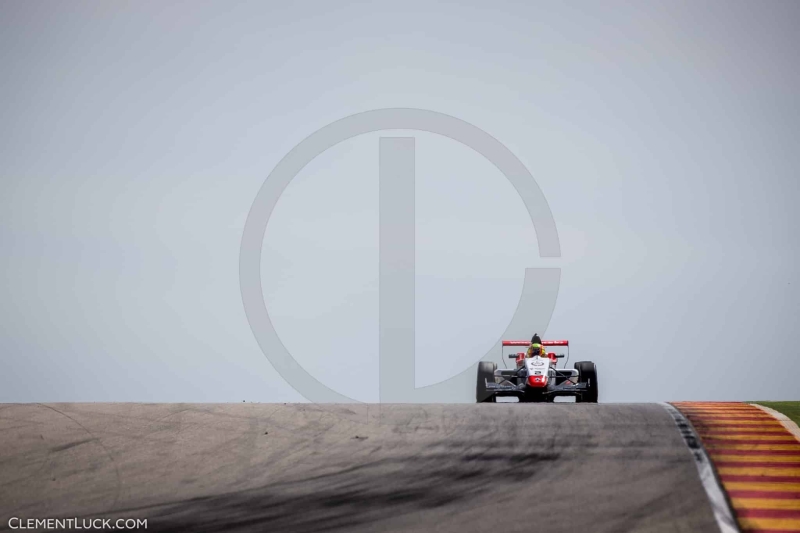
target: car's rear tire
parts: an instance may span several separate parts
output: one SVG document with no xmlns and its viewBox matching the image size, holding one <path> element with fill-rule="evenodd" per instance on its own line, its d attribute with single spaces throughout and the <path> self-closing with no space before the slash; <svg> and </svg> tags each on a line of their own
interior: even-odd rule
<svg viewBox="0 0 800 533">
<path fill-rule="evenodd" d="M 497 363 L 481 361 L 478 366 L 476 390 L 476 400 L 478 403 L 489 402 L 495 402 L 495 395 L 486 389 L 486 381 L 495 382 L 495 378 L 494 374 L 497 367 Z"/>
<path fill-rule="evenodd" d="M 579 377 L 579 383 L 584 383 L 588 385 L 587 391 L 576 398 L 576 402 L 587 403 L 597 403 L 598 399 L 599 391 L 596 365 L 590 361 L 576 362 L 574 368 L 578 371 Z"/>
</svg>

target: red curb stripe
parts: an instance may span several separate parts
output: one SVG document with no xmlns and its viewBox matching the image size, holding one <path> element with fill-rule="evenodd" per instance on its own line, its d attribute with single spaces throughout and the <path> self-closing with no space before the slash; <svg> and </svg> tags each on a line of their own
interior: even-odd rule
<svg viewBox="0 0 800 533">
<path fill-rule="evenodd" d="M 681 410 L 686 411 L 708 411 L 714 413 L 720 412 L 721 413 L 725 413 L 729 411 L 758 411 L 762 413 L 765 412 L 757 407 L 735 407 L 731 406 L 725 407 L 714 407 L 702 405 L 695 407 L 681 407 Z"/>
<path fill-rule="evenodd" d="M 750 416 L 739 416 L 727 418 L 719 417 L 713 417 L 713 421 L 718 423 L 732 421 L 751 421 L 772 422 L 776 419 L 773 418 L 766 418 Z M 697 418 L 690 415 L 686 417 L 693 421 Z M 702 418 L 708 419 L 706 416 Z"/>
<path fill-rule="evenodd" d="M 725 444 L 732 446 L 748 446 L 761 445 L 769 447 L 779 446 L 783 447 L 778 449 L 782 449 L 786 451 L 791 451 L 800 450 L 800 442 L 792 442 L 788 440 L 782 440 L 778 443 L 771 443 L 764 441 L 747 442 L 727 440 L 720 439 L 713 442 L 709 442 L 709 438 L 704 439 L 704 443 L 712 447 L 718 447 Z M 748 448 L 740 448 L 744 450 Z"/>
<path fill-rule="evenodd" d="M 725 409 L 692 408 L 683 408 L 680 410 L 690 413 L 705 413 L 725 415 L 728 414 L 737 414 L 748 413 L 760 416 L 771 416 L 759 409 L 753 408 Z"/>
<path fill-rule="evenodd" d="M 789 440 L 783 440 L 780 442 L 780 446 L 789 446 L 790 449 L 795 450 L 800 450 L 800 442 L 793 442 Z M 765 444 L 768 446 L 775 446 L 775 444 L 770 444 L 763 441 L 756 441 L 756 443 L 746 443 L 747 447 L 757 443 Z M 723 442 L 724 445 L 724 439 L 718 439 L 717 442 L 713 442 L 707 443 L 711 446 L 716 446 Z M 733 442 L 733 444 L 741 445 L 741 443 Z M 707 441 L 710 439 L 704 439 Z M 726 442 L 732 442 L 731 440 Z"/>
<path fill-rule="evenodd" d="M 745 406 L 750 405 L 740 401 L 677 401 L 675 402 L 669 402 L 676 405 L 740 405 Z"/>
<path fill-rule="evenodd" d="M 710 418 L 706 417 L 700 418 L 694 418 L 689 415 L 688 419 L 694 423 L 696 422 L 700 425 L 710 422 L 711 424 L 718 425 L 731 425 L 734 423 L 750 422 L 750 425 L 768 425 L 772 426 L 774 424 L 769 424 L 769 421 L 752 417 L 738 417 L 734 419 L 726 420 L 716 417 Z"/>
<path fill-rule="evenodd" d="M 715 432 L 757 432 L 759 431 L 771 433 L 789 433 L 785 427 L 777 425 L 756 424 L 752 425 L 734 425 L 730 424 L 726 425 L 709 425 L 699 424 L 695 427 L 698 431 Z"/>
<path fill-rule="evenodd" d="M 792 468 L 796 469 L 800 468 L 800 463 L 794 462 L 760 462 L 756 461 L 748 462 L 726 461 L 714 461 L 715 466 L 719 468 L 726 467 L 754 467 L 787 468 Z"/>
<path fill-rule="evenodd" d="M 696 429 L 701 430 L 721 430 L 719 429 L 730 430 L 765 431 L 782 431 L 788 433 L 790 433 L 784 426 L 775 424 L 754 423 L 752 424 L 709 424 L 699 421 L 699 423 L 694 424 Z"/>
<path fill-rule="evenodd" d="M 797 533 L 797 529 L 770 529 L 746 527 L 742 527 L 742 531 L 746 531 L 748 533 Z"/>
<path fill-rule="evenodd" d="M 711 429 L 712 430 L 704 429 L 698 429 L 697 431 L 700 435 L 702 437 L 707 435 L 713 438 L 716 435 L 742 435 L 746 437 L 750 435 L 767 436 L 777 436 L 784 437 L 792 434 L 787 431 L 766 431 L 762 430 L 752 431 L 746 431 L 742 429 L 738 429 L 731 431 L 723 431 Z"/>
<path fill-rule="evenodd" d="M 740 429 L 745 430 L 763 430 L 772 429 L 786 431 L 785 427 L 779 424 L 755 424 L 751 425 L 737 424 L 710 424 L 702 422 L 704 423 L 693 424 L 697 430 L 710 430 L 729 429 L 736 430 Z"/>
<path fill-rule="evenodd" d="M 716 407 L 700 405 L 680 407 L 680 411 L 697 411 L 717 413 L 727 413 L 743 411 L 757 411 L 762 414 L 765 412 L 757 407 Z"/>
<path fill-rule="evenodd" d="M 747 475 L 741 475 L 726 474 L 718 476 L 724 482 L 749 482 L 772 483 L 791 483 L 800 481 L 800 476 L 769 476 Z M 778 484 L 775 488 L 779 488 Z"/>
<path fill-rule="evenodd" d="M 800 510 L 779 510 L 757 509 L 737 509 L 736 514 L 740 517 L 745 517 L 752 518 L 756 517 L 761 518 L 800 518 Z"/>
<path fill-rule="evenodd" d="M 750 414 L 760 416 L 765 416 L 765 413 L 759 409 L 727 409 L 723 410 L 719 409 L 700 409 L 684 408 L 683 411 L 689 414 L 708 414 L 717 416 L 718 415 L 733 415 Z"/>
<path fill-rule="evenodd" d="M 757 407 L 753 407 L 748 405 L 747 407 L 737 406 L 715 407 L 711 405 L 694 405 L 692 406 L 681 407 L 681 410 L 688 411 L 710 411 L 724 413 L 730 411 L 757 411 L 763 414 L 763 411 Z"/>
<path fill-rule="evenodd" d="M 707 442 L 711 444 L 722 444 L 726 443 L 733 444 L 750 444 L 773 445 L 787 444 L 790 445 L 794 443 L 790 440 L 754 440 L 744 437 L 740 439 L 721 439 L 709 437 L 702 439 L 704 443 Z"/>
<path fill-rule="evenodd" d="M 682 411 L 688 414 L 709 414 L 713 415 L 728 414 L 750 414 L 762 416 L 765 413 L 759 409 L 754 408 L 750 409 L 727 409 L 723 410 L 719 409 L 703 409 L 683 408 Z"/>
<path fill-rule="evenodd" d="M 759 409 L 729 409 L 688 408 L 679 408 L 682 412 L 693 415 L 697 414 L 712 415 L 740 415 L 744 414 L 762 416 L 766 414 L 765 412 Z"/>
<path fill-rule="evenodd" d="M 760 420 L 770 420 L 759 413 L 744 412 L 734 413 L 722 413 L 718 414 L 714 413 L 707 413 L 687 412 L 683 414 L 690 418 L 705 418 L 709 419 L 712 418 L 718 420 L 725 420 L 741 418 L 752 418 Z"/>
<path fill-rule="evenodd" d="M 742 532 L 753 533 L 797 533 L 798 530 L 794 529 L 795 530 L 777 529 L 767 529 L 761 528 L 757 529 L 753 528 L 742 528 Z"/>
<path fill-rule="evenodd" d="M 747 422 L 747 425 L 767 425 L 771 426 L 776 425 L 776 421 L 774 419 L 770 420 L 752 416 L 740 416 L 727 418 L 718 417 L 713 415 L 698 417 L 690 415 L 685 416 L 696 424 L 707 424 L 705 423 L 719 424 L 723 423 L 727 425 L 739 424 Z"/>
<path fill-rule="evenodd" d="M 739 418 L 735 420 L 725 420 L 718 418 L 709 418 L 705 417 L 700 419 L 696 419 L 691 417 L 687 417 L 696 427 L 711 426 L 719 427 L 746 426 L 756 429 L 761 427 L 774 428 L 785 428 L 785 427 L 772 421 L 767 421 L 759 419 L 747 418 L 749 419 Z"/>
<path fill-rule="evenodd" d="M 696 409 L 703 408 L 717 409 L 715 408 L 736 409 L 749 409 L 756 408 L 751 404 L 747 404 L 739 402 L 737 403 L 731 403 L 723 404 L 715 403 L 693 402 L 671 402 L 675 404 L 680 404 L 688 408 L 692 408 Z"/>
<path fill-rule="evenodd" d="M 741 456 L 764 455 L 798 456 L 800 456 L 800 449 L 795 451 L 793 450 L 722 450 L 718 448 L 713 448 L 708 452 L 712 457 L 716 455 L 736 455 Z"/>
<path fill-rule="evenodd" d="M 800 500 L 800 491 L 777 491 L 780 485 L 776 484 L 776 492 L 761 490 L 728 490 L 727 493 L 732 498 L 755 499 L 767 499 L 790 500 L 795 499 Z"/>
<path fill-rule="evenodd" d="M 739 417 L 743 416 L 767 419 L 771 418 L 771 415 L 769 415 L 760 410 L 756 411 L 747 410 L 727 411 L 709 412 L 699 411 L 685 410 L 687 416 L 711 416 L 724 418 Z"/>
<path fill-rule="evenodd" d="M 727 450 L 749 450 L 751 449 L 756 451 L 773 453 L 773 451 L 770 447 L 780 446 L 782 449 L 779 451 L 792 452 L 796 450 L 800 450 L 800 444 L 794 444 L 790 443 L 782 444 L 765 444 L 764 446 L 760 447 L 754 444 L 742 444 L 732 443 L 725 447 L 725 443 L 715 442 L 704 442 L 706 449 L 713 452 L 727 453 Z"/>
</svg>

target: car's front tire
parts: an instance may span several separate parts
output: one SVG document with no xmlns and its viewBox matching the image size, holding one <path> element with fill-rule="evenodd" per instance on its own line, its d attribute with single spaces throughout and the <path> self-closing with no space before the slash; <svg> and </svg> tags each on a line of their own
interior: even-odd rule
<svg viewBox="0 0 800 533">
<path fill-rule="evenodd" d="M 498 364 L 491 362 L 485 362 L 483 361 L 479 363 L 477 374 L 476 393 L 476 400 L 478 403 L 489 402 L 495 402 L 495 395 L 486 388 L 486 381 L 495 382 L 495 378 L 494 374 Z"/>
<path fill-rule="evenodd" d="M 576 362 L 574 368 L 578 371 L 579 377 L 579 383 L 584 383 L 588 386 L 587 391 L 576 398 L 576 402 L 587 403 L 597 403 L 598 399 L 599 391 L 596 365 L 590 361 Z"/>
</svg>

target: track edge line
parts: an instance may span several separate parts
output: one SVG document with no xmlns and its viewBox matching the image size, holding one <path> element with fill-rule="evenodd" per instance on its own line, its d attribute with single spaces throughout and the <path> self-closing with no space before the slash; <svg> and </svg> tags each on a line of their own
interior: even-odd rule
<svg viewBox="0 0 800 533">
<path fill-rule="evenodd" d="M 698 435 L 689 421 L 675 406 L 665 402 L 659 403 L 672 417 L 682 436 L 687 447 L 693 456 L 701 482 L 710 502 L 712 511 L 721 533 L 741 533 L 737 521 L 734 517 L 730 501 L 718 478 L 712 463 L 705 450 Z"/>
<path fill-rule="evenodd" d="M 789 432 L 800 442 L 800 427 L 792 420 L 787 416 L 780 412 L 773 409 L 757 403 L 751 403 L 749 404 L 760 409 L 770 415 L 781 423 L 784 428 Z"/>
</svg>

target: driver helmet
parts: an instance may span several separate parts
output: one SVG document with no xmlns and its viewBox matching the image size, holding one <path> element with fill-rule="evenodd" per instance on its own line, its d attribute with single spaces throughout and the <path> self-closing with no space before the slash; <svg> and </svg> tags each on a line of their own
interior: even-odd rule
<svg viewBox="0 0 800 533">
<path fill-rule="evenodd" d="M 544 355 L 544 351 L 542 345 L 538 343 L 532 343 L 530 346 L 528 351 L 529 357 L 538 356 Z"/>
</svg>

